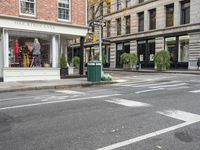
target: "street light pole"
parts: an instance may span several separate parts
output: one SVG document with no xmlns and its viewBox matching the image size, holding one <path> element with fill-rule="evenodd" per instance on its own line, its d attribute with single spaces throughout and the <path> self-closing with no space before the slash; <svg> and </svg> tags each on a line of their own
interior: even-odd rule
<svg viewBox="0 0 200 150">
<path fill-rule="evenodd" d="M 99 60 L 101 63 L 101 77 L 102 75 L 102 70 L 103 66 L 102 59 L 102 26 L 100 23 L 99 28 Z"/>
</svg>

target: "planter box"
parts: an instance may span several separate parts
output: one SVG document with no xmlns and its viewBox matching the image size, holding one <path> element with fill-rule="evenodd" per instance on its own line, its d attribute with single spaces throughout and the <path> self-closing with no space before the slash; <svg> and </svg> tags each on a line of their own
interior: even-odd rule
<svg viewBox="0 0 200 150">
<path fill-rule="evenodd" d="M 73 75 L 74 73 L 74 67 L 68 67 L 68 75 Z"/>
<path fill-rule="evenodd" d="M 68 68 L 60 68 L 60 76 L 63 77 L 68 75 Z"/>
<path fill-rule="evenodd" d="M 37 67 L 29 68 L 24 67 L 22 68 L 3 68 L 3 78 L 4 82 L 19 81 L 26 81 L 43 80 L 58 80 L 60 79 L 60 75 L 59 68 L 38 68 L 40 67 L 36 68 Z"/>
</svg>

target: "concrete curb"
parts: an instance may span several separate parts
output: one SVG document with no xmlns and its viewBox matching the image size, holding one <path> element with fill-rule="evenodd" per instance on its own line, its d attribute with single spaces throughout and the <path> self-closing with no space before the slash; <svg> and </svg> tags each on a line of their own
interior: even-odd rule
<svg viewBox="0 0 200 150">
<path fill-rule="evenodd" d="M 163 73 L 178 74 L 189 74 L 200 75 L 200 71 L 195 72 L 189 71 L 188 72 L 184 71 L 161 71 L 147 70 L 139 70 L 141 71 L 133 70 L 120 70 L 108 69 L 103 70 L 106 71 L 114 71 L 112 72 L 116 71 L 120 71 L 121 73 L 121 71 L 126 72 L 130 72 L 145 73 Z"/>
<path fill-rule="evenodd" d="M 3 89 L 1 90 L 0 88 L 0 93 L 12 92 L 25 91 L 37 90 L 48 89 L 69 89 L 78 87 L 82 87 L 85 88 L 83 87 L 99 86 L 107 85 L 112 84 L 119 83 L 115 81 L 102 81 L 100 82 L 96 82 L 82 83 L 67 85 L 57 85 L 47 86 L 43 86 L 27 87 L 17 88 L 7 89 Z"/>
</svg>

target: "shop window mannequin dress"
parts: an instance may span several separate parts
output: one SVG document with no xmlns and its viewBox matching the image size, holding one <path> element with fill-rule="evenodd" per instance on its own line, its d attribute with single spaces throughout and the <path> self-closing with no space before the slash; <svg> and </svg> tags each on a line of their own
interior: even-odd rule
<svg viewBox="0 0 200 150">
<path fill-rule="evenodd" d="M 41 46 L 37 38 L 36 40 L 35 38 L 32 49 L 33 57 L 33 62 L 32 66 L 40 67 L 41 65 Z"/>
</svg>

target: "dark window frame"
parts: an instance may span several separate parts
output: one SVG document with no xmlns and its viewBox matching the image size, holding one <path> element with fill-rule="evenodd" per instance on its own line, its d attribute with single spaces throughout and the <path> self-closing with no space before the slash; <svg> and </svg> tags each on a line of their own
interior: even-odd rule
<svg viewBox="0 0 200 150">
<path fill-rule="evenodd" d="M 156 9 L 153 9 L 149 10 L 149 29 L 152 30 L 156 29 Z"/>
<path fill-rule="evenodd" d="M 121 31 L 122 25 L 121 18 L 117 18 L 119 19 L 116 19 L 117 27 L 117 35 L 121 35 Z"/>
<path fill-rule="evenodd" d="M 189 24 L 190 22 L 190 0 L 185 0 L 180 2 L 181 6 L 181 19 L 180 23 L 183 24 Z"/>
<path fill-rule="evenodd" d="M 174 4 L 170 4 L 165 6 L 166 10 L 166 27 L 170 27 L 174 26 Z"/>
<path fill-rule="evenodd" d="M 129 15 L 127 16 L 125 16 L 125 28 L 126 32 L 124 33 L 129 34 L 131 33 L 131 16 Z"/>
<path fill-rule="evenodd" d="M 144 12 L 140 12 L 139 14 L 138 12 L 138 32 L 140 32 L 144 31 Z"/>
</svg>

